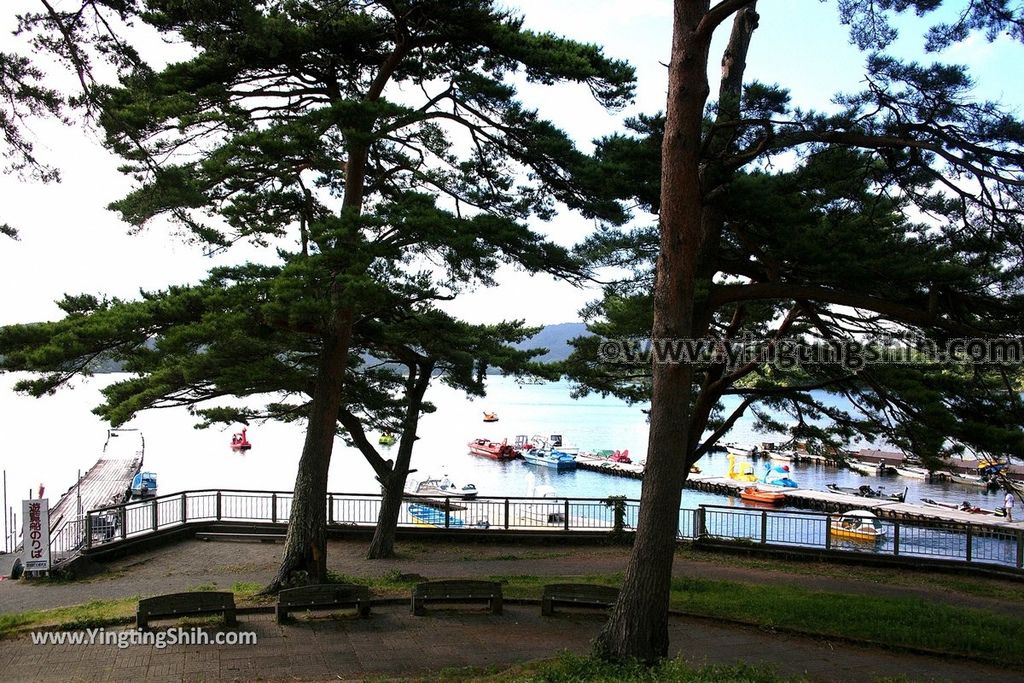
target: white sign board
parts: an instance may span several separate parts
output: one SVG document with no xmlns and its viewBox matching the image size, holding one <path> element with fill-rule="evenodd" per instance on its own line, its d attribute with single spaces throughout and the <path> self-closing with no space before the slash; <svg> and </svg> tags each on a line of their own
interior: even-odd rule
<svg viewBox="0 0 1024 683">
<path fill-rule="evenodd" d="M 25 571 L 50 571 L 50 532 L 48 514 L 48 499 L 23 500 L 23 524 L 24 566 Z"/>
</svg>

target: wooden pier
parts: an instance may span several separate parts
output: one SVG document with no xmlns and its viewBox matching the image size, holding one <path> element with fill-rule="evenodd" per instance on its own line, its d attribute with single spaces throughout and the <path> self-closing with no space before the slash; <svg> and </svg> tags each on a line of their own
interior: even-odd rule
<svg viewBox="0 0 1024 683">
<path fill-rule="evenodd" d="M 61 533 L 65 526 L 77 520 L 89 510 L 119 504 L 127 500 L 132 480 L 142 467 L 144 454 L 144 440 L 139 430 L 126 430 L 110 429 L 105 443 L 102 455 L 77 483 L 67 490 L 49 511 L 51 538 Z M 114 439 L 125 440 L 135 440 L 137 436 L 137 445 L 111 441 Z"/>
</svg>

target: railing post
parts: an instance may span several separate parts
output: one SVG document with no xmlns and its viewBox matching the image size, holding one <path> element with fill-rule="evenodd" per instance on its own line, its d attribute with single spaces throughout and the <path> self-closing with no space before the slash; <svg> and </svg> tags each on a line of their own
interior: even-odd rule
<svg viewBox="0 0 1024 683">
<path fill-rule="evenodd" d="M 564 503 L 564 530 L 568 532 L 570 528 L 569 521 L 569 515 L 570 505 L 568 497 Z"/>
<path fill-rule="evenodd" d="M 1020 569 L 1024 568 L 1024 531 L 1018 531 L 1016 541 L 1016 567 Z"/>
<path fill-rule="evenodd" d="M 973 538 L 972 527 L 969 523 L 966 527 L 966 550 L 965 548 L 966 556 L 965 561 L 969 563 L 972 562 L 973 556 Z"/>
<path fill-rule="evenodd" d="M 899 556 L 900 550 L 900 525 L 898 521 L 893 523 L 893 552 L 894 556 Z"/>
<path fill-rule="evenodd" d="M 126 522 L 127 518 L 126 513 L 126 506 L 122 505 L 119 509 L 120 528 L 120 532 L 121 540 L 126 540 Z"/>
<path fill-rule="evenodd" d="M 825 541 L 824 546 L 826 550 L 830 550 L 832 546 L 831 522 L 832 516 L 830 513 L 826 513 L 825 518 Z"/>
<path fill-rule="evenodd" d="M 767 543 L 767 535 L 768 519 L 766 511 L 762 511 L 761 516 L 761 537 L 760 541 L 763 545 Z"/>
<path fill-rule="evenodd" d="M 159 529 L 158 519 L 158 507 L 157 500 L 153 499 L 151 507 L 152 519 L 152 529 L 155 533 Z"/>
<path fill-rule="evenodd" d="M 450 517 L 451 509 L 450 498 L 446 496 L 445 501 L 445 527 L 446 529 L 450 528 Z"/>
<path fill-rule="evenodd" d="M 188 518 L 187 511 L 187 494 L 182 492 L 181 497 L 181 520 L 182 524 L 186 523 Z"/>
<path fill-rule="evenodd" d="M 277 498 L 276 493 L 272 493 L 271 500 L 271 519 L 272 523 L 277 523 Z"/>
<path fill-rule="evenodd" d="M 219 489 L 216 494 L 216 520 L 221 522 L 222 516 L 222 494 Z"/>
<path fill-rule="evenodd" d="M 510 502 L 507 497 L 504 502 L 504 527 L 506 530 L 509 529 L 510 523 Z"/>
<path fill-rule="evenodd" d="M 85 519 L 85 544 L 86 550 L 91 550 L 92 544 L 92 515 L 86 510 Z M 1020 549 L 1020 544 L 1017 549 Z"/>
<path fill-rule="evenodd" d="M 334 517 L 333 494 L 328 494 L 328 524 L 334 524 Z"/>
<path fill-rule="evenodd" d="M 699 539 L 705 536 L 707 531 L 706 526 L 706 510 L 704 505 L 700 505 L 696 511 L 695 518 L 694 533 L 695 539 Z"/>
</svg>

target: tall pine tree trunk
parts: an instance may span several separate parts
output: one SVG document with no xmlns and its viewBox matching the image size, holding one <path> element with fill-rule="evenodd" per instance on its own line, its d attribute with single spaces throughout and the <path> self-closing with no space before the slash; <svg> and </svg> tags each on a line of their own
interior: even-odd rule
<svg viewBox="0 0 1024 683">
<path fill-rule="evenodd" d="M 408 475 L 414 443 L 417 439 L 418 422 L 422 408 L 423 399 L 430 382 L 433 369 L 433 362 L 420 358 L 418 362 L 411 362 L 409 378 L 406 384 L 406 404 L 398 452 L 395 463 L 389 475 L 379 476 L 382 487 L 382 497 L 381 506 L 375 531 L 366 555 L 367 559 L 383 559 L 393 557 L 395 538 L 405 485 Z"/>
<path fill-rule="evenodd" d="M 692 395 L 693 366 L 661 363 L 654 359 L 648 450 L 636 537 L 619 598 L 608 621 L 595 643 L 596 653 L 614 659 L 633 657 L 649 663 L 668 655 L 668 606 L 682 486 L 685 479 Z M 693 337 L 695 312 L 708 292 L 698 287 L 706 236 L 700 178 L 701 122 L 709 90 L 707 79 L 708 42 L 696 35 L 709 6 L 707 2 L 676 0 L 666 126 L 662 149 L 660 244 L 654 295 L 653 343 Z"/>
<path fill-rule="evenodd" d="M 321 353 L 304 445 L 297 472 L 284 554 L 277 576 L 264 591 L 270 593 L 292 585 L 324 582 L 327 576 L 326 557 L 326 502 L 327 481 L 334 440 L 337 432 L 337 416 L 340 407 L 344 377 L 351 339 L 352 317 L 351 309 L 341 309 L 336 313 L 332 322 L 333 331 L 325 340 Z"/>
</svg>

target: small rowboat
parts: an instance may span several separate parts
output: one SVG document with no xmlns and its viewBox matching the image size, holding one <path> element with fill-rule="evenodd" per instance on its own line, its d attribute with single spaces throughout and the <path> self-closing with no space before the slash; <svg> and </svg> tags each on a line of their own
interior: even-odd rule
<svg viewBox="0 0 1024 683">
<path fill-rule="evenodd" d="M 755 486 L 749 486 L 741 490 L 740 494 L 740 498 L 744 500 L 775 505 L 780 504 L 785 500 L 785 494 L 780 492 L 770 491 L 765 491 L 760 489 Z"/>
<path fill-rule="evenodd" d="M 489 412 L 483 411 L 483 422 L 498 422 L 498 417 L 497 413 L 493 412 Z"/>
</svg>

